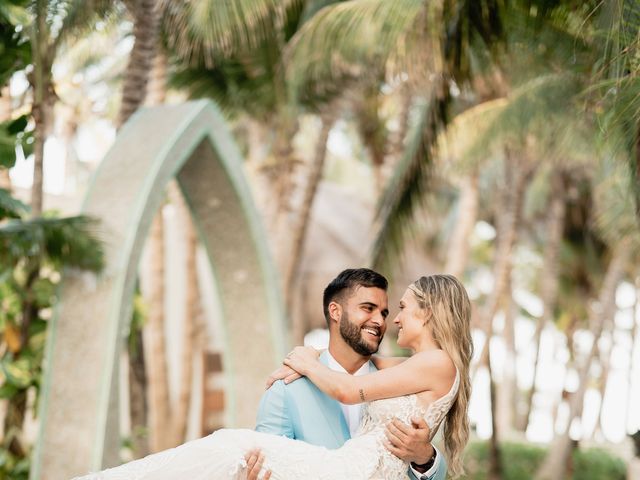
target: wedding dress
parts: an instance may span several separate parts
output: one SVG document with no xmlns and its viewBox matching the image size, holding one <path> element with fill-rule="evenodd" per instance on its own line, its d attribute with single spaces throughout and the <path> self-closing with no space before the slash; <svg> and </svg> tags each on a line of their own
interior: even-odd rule
<svg viewBox="0 0 640 480">
<path fill-rule="evenodd" d="M 393 417 L 409 423 L 412 416 L 422 416 L 434 434 L 455 400 L 459 384 L 459 372 L 449 392 L 425 408 L 418 403 L 418 398 L 415 394 L 364 403 L 362 418 L 358 432 L 340 448 L 333 450 L 280 436 L 242 429 L 221 429 L 208 436 L 156 454 L 114 468 L 80 477 L 72 480 L 200 480 L 239 479 L 244 477 L 244 452 L 255 447 L 261 449 L 266 459 L 263 469 L 272 471 L 271 480 L 317 479 L 322 480 L 406 480 L 408 465 L 388 451 L 383 444 L 385 426 Z"/>
</svg>

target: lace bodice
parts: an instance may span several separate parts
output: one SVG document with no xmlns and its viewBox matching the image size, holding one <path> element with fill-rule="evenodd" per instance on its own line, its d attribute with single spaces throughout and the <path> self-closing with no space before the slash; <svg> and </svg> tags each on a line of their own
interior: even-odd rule
<svg viewBox="0 0 640 480">
<path fill-rule="evenodd" d="M 351 442 L 358 443 L 360 438 L 372 437 L 376 439 L 375 445 L 379 458 L 378 464 L 372 478 L 378 479 L 406 479 L 407 465 L 387 450 L 382 443 L 384 439 L 384 429 L 388 422 L 396 417 L 407 424 L 411 424 L 411 418 L 416 416 L 424 418 L 431 431 L 431 439 L 435 435 L 456 397 L 458 391 L 460 378 L 457 371 L 454 382 L 449 392 L 426 407 L 419 404 L 419 397 L 415 394 L 375 401 L 365 404 L 360 427 L 357 434 Z M 348 441 L 344 448 L 351 448 Z"/>
<path fill-rule="evenodd" d="M 456 398 L 460 379 L 458 372 L 449 393 L 425 407 L 419 404 L 418 395 L 411 395 L 374 401 L 364 405 L 362 420 L 357 434 L 340 448 L 333 450 L 284 437 L 247 430 L 229 429 L 220 430 L 211 435 L 112 469 L 82 477 L 76 480 L 199 480 L 244 478 L 242 466 L 245 452 L 253 448 L 260 448 L 267 459 L 264 468 L 272 471 L 271 480 L 295 480 L 303 478 L 307 480 L 405 480 L 407 476 L 407 465 L 388 451 L 383 445 L 385 425 L 395 417 L 409 424 L 412 416 L 423 416 L 430 428 L 433 436 Z"/>
</svg>

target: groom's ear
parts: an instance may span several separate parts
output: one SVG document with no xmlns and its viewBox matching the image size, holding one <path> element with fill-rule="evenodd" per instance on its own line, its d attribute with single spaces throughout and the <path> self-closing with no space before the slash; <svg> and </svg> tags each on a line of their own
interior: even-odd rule
<svg viewBox="0 0 640 480">
<path fill-rule="evenodd" d="M 341 317 L 342 313 L 342 307 L 339 303 L 335 302 L 330 302 L 328 306 L 329 315 L 332 321 L 338 322 Z"/>
</svg>

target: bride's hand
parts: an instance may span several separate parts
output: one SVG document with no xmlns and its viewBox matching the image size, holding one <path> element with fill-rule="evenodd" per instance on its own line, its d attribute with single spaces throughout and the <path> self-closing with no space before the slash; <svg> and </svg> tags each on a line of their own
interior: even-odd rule
<svg viewBox="0 0 640 480">
<path fill-rule="evenodd" d="M 306 375 L 309 370 L 315 366 L 318 361 L 319 353 L 317 350 L 311 347 L 295 347 L 287 356 L 284 360 L 283 363 L 297 372 L 302 375 Z"/>
<path fill-rule="evenodd" d="M 267 379 L 266 385 L 266 389 L 269 389 L 275 382 L 279 380 L 283 380 L 286 385 L 302 377 L 301 375 L 290 367 L 283 365 L 271 373 Z"/>
</svg>

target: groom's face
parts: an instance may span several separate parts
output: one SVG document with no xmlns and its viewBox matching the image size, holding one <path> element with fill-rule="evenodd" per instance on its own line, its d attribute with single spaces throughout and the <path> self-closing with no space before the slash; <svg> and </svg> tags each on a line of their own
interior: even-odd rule
<svg viewBox="0 0 640 480">
<path fill-rule="evenodd" d="M 376 352 L 386 330 L 386 319 L 388 315 L 388 301 L 386 291 L 379 288 L 357 287 L 350 297 L 341 303 L 342 307 L 339 329 L 341 337 L 357 353 L 364 356 L 368 356 Z"/>
</svg>

